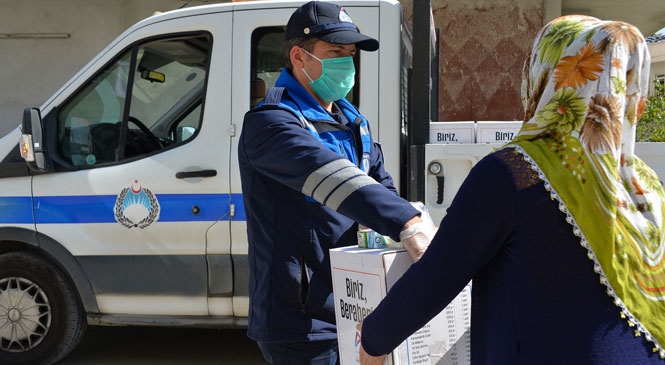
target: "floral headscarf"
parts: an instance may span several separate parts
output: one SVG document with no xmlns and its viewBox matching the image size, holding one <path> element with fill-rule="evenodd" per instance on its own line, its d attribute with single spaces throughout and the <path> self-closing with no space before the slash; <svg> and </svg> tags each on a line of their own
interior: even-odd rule
<svg viewBox="0 0 665 365">
<path fill-rule="evenodd" d="M 522 94 L 526 114 L 524 123 L 517 137 L 508 146 L 517 148 L 538 172 L 552 196 L 559 204 L 592 260 L 602 283 L 637 336 L 643 335 L 654 344 L 654 351 L 665 359 L 665 225 L 665 194 L 657 175 L 640 159 L 634 155 L 636 123 L 644 108 L 649 86 L 650 57 L 644 38 L 638 30 L 630 24 L 575 15 L 556 18 L 537 35 L 531 54 L 524 67 Z"/>
</svg>

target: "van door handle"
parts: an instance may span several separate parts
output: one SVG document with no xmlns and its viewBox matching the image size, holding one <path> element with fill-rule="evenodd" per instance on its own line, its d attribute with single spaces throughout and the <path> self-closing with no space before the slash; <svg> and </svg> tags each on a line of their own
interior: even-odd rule
<svg viewBox="0 0 665 365">
<path fill-rule="evenodd" d="M 215 170 L 199 170 L 197 171 L 185 171 L 177 172 L 175 176 L 178 179 L 192 178 L 201 177 L 205 178 L 206 177 L 213 177 L 217 175 L 217 171 Z"/>
<path fill-rule="evenodd" d="M 444 195 L 445 177 L 443 176 L 436 176 L 437 186 L 437 197 L 436 204 L 442 204 L 443 202 Z"/>
</svg>

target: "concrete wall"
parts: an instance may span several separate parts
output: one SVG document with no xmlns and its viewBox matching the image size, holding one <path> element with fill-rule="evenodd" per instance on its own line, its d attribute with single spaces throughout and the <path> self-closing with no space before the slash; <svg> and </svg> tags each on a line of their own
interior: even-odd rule
<svg viewBox="0 0 665 365">
<path fill-rule="evenodd" d="M 546 22 L 560 15 L 561 9 L 561 0 L 464 0 L 431 0 L 435 25 L 440 28 L 439 97 L 439 121 L 464 121 L 521 120 L 524 114 L 520 95 L 522 66 L 536 34 Z M 411 0 L 402 1 L 410 18 Z"/>
<path fill-rule="evenodd" d="M 522 120 L 524 115 L 521 99 L 521 75 L 524 60 L 529 52 L 536 33 L 549 21 L 564 14 L 581 13 L 604 19 L 615 19 L 629 21 L 622 16 L 631 10 L 629 4 L 613 1 L 609 9 L 604 2 L 587 1 L 585 9 L 575 8 L 576 1 L 552 0 L 431 0 L 435 25 L 440 28 L 439 99 L 438 121 Z M 652 75 L 665 74 L 665 42 L 650 46 L 652 57 Z M 409 20 L 413 0 L 401 0 Z M 661 1 L 657 10 L 652 2 L 640 5 L 653 7 L 656 12 L 664 6 Z"/>
<path fill-rule="evenodd" d="M 23 108 L 30 106 L 39 106 L 53 93 L 111 41 L 131 25 L 155 12 L 176 9 L 188 2 L 190 6 L 216 2 L 167 0 L 0 0 L 0 75 L 0 137 L 20 124 Z M 31 35 L 26 38 L 24 34 Z"/>
</svg>

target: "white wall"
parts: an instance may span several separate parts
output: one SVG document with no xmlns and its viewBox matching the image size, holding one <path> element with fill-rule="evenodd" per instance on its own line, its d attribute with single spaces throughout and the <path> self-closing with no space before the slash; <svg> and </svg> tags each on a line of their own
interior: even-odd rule
<svg viewBox="0 0 665 365">
<path fill-rule="evenodd" d="M 156 11 L 164 11 L 176 9 L 186 3 L 190 6 L 227 1 L 140 0 L 0 0 L 0 137 L 20 124 L 23 108 L 30 106 L 39 106 L 54 92 L 109 43 L 127 28 L 138 21 L 151 15 Z M 36 38 L 49 37 L 59 34 L 70 35 L 66 38 Z M 32 34 L 31 38 L 16 38 L 18 34 Z"/>
</svg>

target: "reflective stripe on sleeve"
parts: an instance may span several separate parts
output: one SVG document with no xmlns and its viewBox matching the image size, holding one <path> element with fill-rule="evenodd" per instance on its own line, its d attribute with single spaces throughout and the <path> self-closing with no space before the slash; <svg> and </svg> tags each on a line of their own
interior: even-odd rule
<svg viewBox="0 0 665 365">
<path fill-rule="evenodd" d="M 345 199 L 355 191 L 365 186 L 373 184 L 379 184 L 374 179 L 368 176 L 351 162 L 344 159 L 338 159 L 323 166 L 310 174 L 303 185 L 302 192 L 330 208 L 336 210 L 343 203 Z"/>
</svg>

